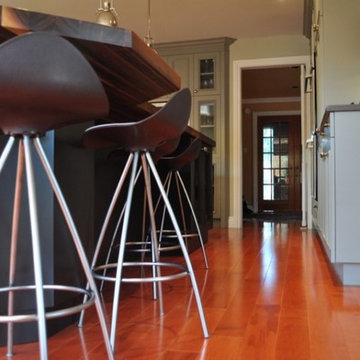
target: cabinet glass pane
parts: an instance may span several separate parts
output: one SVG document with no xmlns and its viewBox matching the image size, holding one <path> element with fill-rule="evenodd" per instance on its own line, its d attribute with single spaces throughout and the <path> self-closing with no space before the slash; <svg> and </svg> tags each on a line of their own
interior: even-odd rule
<svg viewBox="0 0 360 360">
<path fill-rule="evenodd" d="M 200 89 L 214 89 L 215 87 L 215 60 L 210 58 L 211 59 L 200 59 L 199 69 L 200 69 L 199 73 L 200 79 L 199 78 Z"/>
<path fill-rule="evenodd" d="M 200 131 L 212 139 L 215 139 L 215 124 L 216 108 L 215 101 L 201 101 L 203 102 L 199 102 L 199 107 Z"/>
</svg>

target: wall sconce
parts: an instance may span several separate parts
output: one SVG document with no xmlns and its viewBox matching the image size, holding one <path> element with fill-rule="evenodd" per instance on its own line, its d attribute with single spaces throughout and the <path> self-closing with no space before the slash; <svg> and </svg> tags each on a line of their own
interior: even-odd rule
<svg viewBox="0 0 360 360">
<path fill-rule="evenodd" d="M 115 9 L 113 5 L 113 0 L 100 0 L 100 6 L 97 13 L 97 17 L 96 21 L 99 25 L 100 24 L 113 27 L 117 27 L 118 25 L 117 14 Z"/>
</svg>

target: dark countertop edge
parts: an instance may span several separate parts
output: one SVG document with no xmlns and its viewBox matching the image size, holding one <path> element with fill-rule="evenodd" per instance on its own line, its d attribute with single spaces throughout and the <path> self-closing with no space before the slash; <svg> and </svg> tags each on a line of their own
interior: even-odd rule
<svg viewBox="0 0 360 360">
<path fill-rule="evenodd" d="M 119 27 L 111 27 L 88 21 L 81 20 L 55 15 L 26 10 L 21 8 L 16 8 L 0 5 L 0 39 L 2 29 L 17 35 L 30 31 L 48 31 L 63 37 L 74 40 L 96 44 L 97 43 L 111 47 L 128 49 L 135 54 L 144 59 L 155 68 L 158 73 L 167 78 L 169 83 L 174 84 L 169 91 L 174 91 L 180 88 L 181 80 L 178 74 L 166 64 L 166 62 L 135 33 L 131 30 Z"/>
<path fill-rule="evenodd" d="M 12 7 L 4 5 L 0 5 L 0 14 L 1 26 L 10 30 L 15 34 L 31 31 L 50 31 L 60 36 L 83 40 L 99 42 L 106 44 L 124 47 L 131 47 L 134 34 L 132 31 L 118 27 L 111 27 L 99 24 L 95 22 L 87 21 L 34 11 L 27 10 L 23 8 Z"/>
</svg>

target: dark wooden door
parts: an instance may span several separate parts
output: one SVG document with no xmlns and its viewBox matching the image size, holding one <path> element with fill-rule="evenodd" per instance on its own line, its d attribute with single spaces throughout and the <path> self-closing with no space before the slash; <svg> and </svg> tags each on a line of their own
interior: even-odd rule
<svg viewBox="0 0 360 360">
<path fill-rule="evenodd" d="M 294 213 L 301 213 L 301 119 L 300 115 L 291 115 L 289 116 L 266 116 L 258 118 L 258 176 L 259 212 L 270 210 L 275 212 Z"/>
</svg>

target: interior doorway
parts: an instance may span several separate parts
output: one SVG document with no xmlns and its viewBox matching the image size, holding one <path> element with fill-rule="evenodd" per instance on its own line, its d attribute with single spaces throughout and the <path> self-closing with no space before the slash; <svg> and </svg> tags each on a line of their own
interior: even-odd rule
<svg viewBox="0 0 360 360">
<path fill-rule="evenodd" d="M 310 152 L 306 150 L 306 141 L 311 131 L 310 117 L 310 95 L 305 90 L 305 76 L 310 73 L 311 69 L 309 56 L 292 56 L 288 57 L 268 58 L 234 60 L 232 70 L 233 87 L 232 98 L 232 120 L 230 124 L 230 137 L 231 141 L 230 164 L 231 173 L 230 178 L 230 214 L 228 223 L 230 228 L 241 228 L 243 225 L 243 207 L 242 205 L 244 197 L 243 189 L 244 175 L 244 169 L 248 173 L 253 170 L 244 167 L 243 153 L 249 153 L 250 149 L 243 143 L 243 121 L 245 116 L 251 116 L 251 108 L 249 112 L 244 105 L 242 90 L 242 82 L 244 70 L 253 69 L 261 69 L 275 67 L 289 67 L 298 66 L 300 74 L 299 78 L 301 103 L 301 110 L 298 112 L 301 116 L 301 165 L 302 169 L 301 174 L 301 192 L 302 198 L 301 205 L 302 209 L 301 222 L 304 227 L 308 226 L 311 227 L 312 222 L 310 180 L 309 174 L 312 169 L 307 165 L 311 163 L 311 156 Z M 257 109 L 256 112 L 270 111 L 269 109 L 265 110 Z"/>
<path fill-rule="evenodd" d="M 268 218 L 275 215 L 288 216 L 301 215 L 301 182 L 299 178 L 301 174 L 301 88 L 300 84 L 301 72 L 300 66 L 289 65 L 262 68 L 246 69 L 242 70 L 242 97 L 243 109 L 242 126 L 243 156 L 243 172 L 244 217 L 264 217 Z"/>
<path fill-rule="evenodd" d="M 273 116 L 262 116 L 258 117 L 257 127 L 258 151 L 258 213 L 264 214 L 301 215 L 301 115 L 275 115 Z"/>
</svg>

